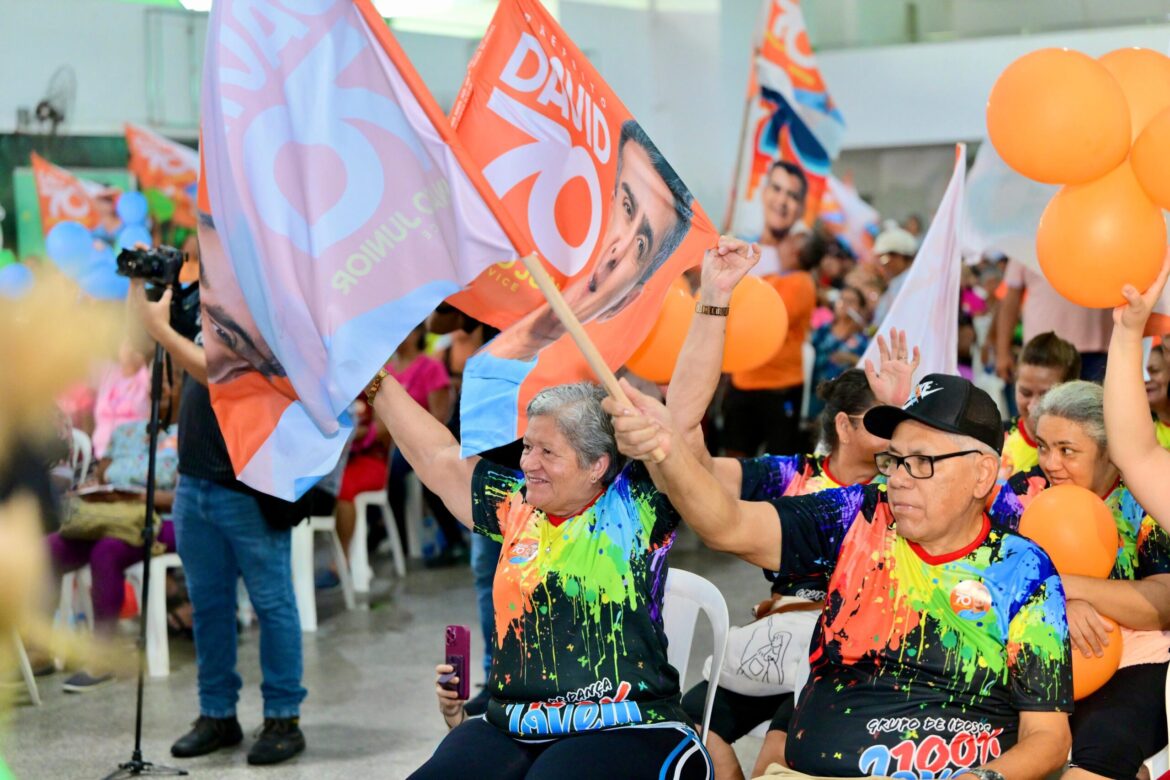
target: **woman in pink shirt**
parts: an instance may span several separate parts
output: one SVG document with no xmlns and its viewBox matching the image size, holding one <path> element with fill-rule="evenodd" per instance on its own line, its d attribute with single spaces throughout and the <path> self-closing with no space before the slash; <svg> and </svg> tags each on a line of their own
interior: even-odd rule
<svg viewBox="0 0 1170 780">
<path fill-rule="evenodd" d="M 343 477 L 336 504 L 336 524 L 343 550 L 348 553 L 356 522 L 355 497 L 362 492 L 386 489 L 389 472 L 392 484 L 396 473 L 391 463 L 389 438 L 378 420 L 369 415 L 363 400 L 359 400 L 362 416 Z M 441 362 L 425 354 L 426 329 L 421 323 L 408 336 L 385 366 L 386 371 L 402 385 L 413 399 L 445 424 L 450 412 L 450 377 Z M 390 489 L 390 500 L 395 516 L 404 522 L 402 481 L 410 470 L 408 466 L 398 475 L 397 486 Z M 395 452 L 393 462 L 405 464 L 405 460 Z M 322 579 L 319 585 L 334 584 L 331 576 L 327 581 Z"/>
<path fill-rule="evenodd" d="M 120 346 L 118 363 L 110 368 L 103 376 L 97 388 L 94 404 L 93 453 L 96 460 L 105 456 L 114 430 L 123 423 L 134 422 L 145 419 L 149 416 L 149 394 L 150 376 L 143 354 L 134 348 L 129 340 L 124 340 Z"/>
</svg>

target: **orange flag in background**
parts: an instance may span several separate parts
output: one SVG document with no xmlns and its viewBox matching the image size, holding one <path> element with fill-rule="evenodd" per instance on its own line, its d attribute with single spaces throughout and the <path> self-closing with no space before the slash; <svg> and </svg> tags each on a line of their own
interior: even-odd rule
<svg viewBox="0 0 1170 780">
<path fill-rule="evenodd" d="M 522 232 L 538 250 L 548 270 L 609 366 L 616 369 L 627 360 L 651 329 L 671 281 L 697 262 L 717 238 L 716 230 L 684 184 L 611 89 L 537 0 L 503 0 L 474 58 L 450 119 L 459 137 Z M 520 261 L 494 265 L 450 302 L 471 315 L 504 331 L 469 363 L 465 376 L 461 424 L 465 452 L 476 452 L 514 440 L 524 428 L 524 406 L 542 387 L 594 377 Z"/>
<path fill-rule="evenodd" d="M 99 224 L 100 216 L 95 197 L 101 186 L 83 180 L 63 168 L 52 164 L 34 152 L 30 156 L 39 203 L 43 233 L 47 235 L 56 224 L 63 221 L 75 221 L 92 230 Z"/>
<path fill-rule="evenodd" d="M 195 193 L 199 172 L 198 154 L 188 147 L 141 127 L 126 122 L 125 134 L 130 153 L 129 168 L 138 180 L 139 188 L 144 191 L 156 190 L 174 203 L 175 208 L 172 220 L 176 225 L 194 229 L 197 224 L 194 205 Z"/>
</svg>

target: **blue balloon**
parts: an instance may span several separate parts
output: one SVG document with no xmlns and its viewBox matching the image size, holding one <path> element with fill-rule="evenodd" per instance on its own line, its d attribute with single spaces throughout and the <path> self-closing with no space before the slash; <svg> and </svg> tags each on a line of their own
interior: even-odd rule
<svg viewBox="0 0 1170 780">
<path fill-rule="evenodd" d="M 121 194 L 116 205 L 116 211 L 119 217 L 125 225 L 144 225 L 148 214 L 148 203 L 146 198 L 141 192 L 129 191 Z"/>
<path fill-rule="evenodd" d="M 63 221 L 54 226 L 46 236 L 45 247 L 46 253 L 66 274 L 73 275 L 84 265 L 93 247 L 93 239 L 89 230 L 83 224 L 73 221 Z"/>
<path fill-rule="evenodd" d="M 117 266 L 114 251 L 107 246 L 93 250 L 78 280 L 83 291 L 94 298 L 116 300 L 124 299 L 129 291 L 130 280 L 116 273 Z"/>
<path fill-rule="evenodd" d="M 13 298 L 21 296 L 33 283 L 33 275 L 26 265 L 19 262 L 0 268 L 0 296 Z"/>
<path fill-rule="evenodd" d="M 139 225 L 130 225 L 122 229 L 118 235 L 118 242 L 119 246 L 125 249 L 134 248 L 136 244 L 143 244 L 149 247 L 153 245 L 153 239 L 150 232 L 146 227 Z"/>
</svg>

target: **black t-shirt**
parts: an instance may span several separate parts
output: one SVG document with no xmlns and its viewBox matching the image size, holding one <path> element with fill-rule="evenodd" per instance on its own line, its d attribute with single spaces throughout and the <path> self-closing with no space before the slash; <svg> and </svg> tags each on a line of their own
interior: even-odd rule
<svg viewBox="0 0 1170 780">
<path fill-rule="evenodd" d="M 674 540 L 679 517 L 664 495 L 657 491 L 642 463 L 629 464 L 591 504 L 572 518 L 551 518 L 525 501 L 523 474 L 481 459 L 475 470 L 472 487 L 474 531 L 503 543 L 493 586 L 495 616 L 488 721 L 517 738 L 545 739 L 607 728 L 673 721 L 690 723 L 680 704 L 678 672 L 668 663 L 662 621 L 662 602 L 667 572 L 666 556 Z"/>
<path fill-rule="evenodd" d="M 178 473 L 227 485 L 237 482 L 224 439 L 212 406 L 208 389 L 186 373 L 181 391 L 178 425 Z M 198 289 L 189 290 L 186 301 L 195 306 L 193 314 L 198 329 L 193 340 L 199 347 L 203 345 Z"/>
<path fill-rule="evenodd" d="M 883 484 L 828 490 L 811 495 L 773 500 L 782 524 L 781 577 L 801 577 L 819 571 L 829 574 L 829 592 L 810 652 L 811 675 L 790 726 L 786 755 L 791 768 L 813 775 L 851 777 L 877 775 L 924 779 L 950 776 L 992 760 L 1017 742 L 1019 711 L 1070 712 L 1072 705 L 1070 653 L 1063 588 L 1049 557 L 1034 543 L 985 519 L 982 533 L 972 546 L 938 558 L 897 534 Z"/>
</svg>

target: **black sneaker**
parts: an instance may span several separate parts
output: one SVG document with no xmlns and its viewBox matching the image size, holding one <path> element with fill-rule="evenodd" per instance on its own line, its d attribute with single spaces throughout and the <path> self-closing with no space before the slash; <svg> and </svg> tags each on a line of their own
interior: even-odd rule
<svg viewBox="0 0 1170 780">
<path fill-rule="evenodd" d="M 190 758 L 205 755 L 227 747 L 238 745 L 243 740 L 243 734 L 237 719 L 233 717 L 219 719 L 201 715 L 193 724 L 192 730 L 175 742 L 171 749 L 172 756 L 179 758 Z"/>
<path fill-rule="evenodd" d="M 114 675 L 110 674 L 100 675 L 91 675 L 83 671 L 74 674 L 65 681 L 63 685 L 64 691 L 68 693 L 84 693 L 92 691 L 104 686 L 114 680 Z"/>
<path fill-rule="evenodd" d="M 257 740 L 248 753 L 247 760 L 250 765 L 267 765 L 279 763 L 291 758 L 305 749 L 306 743 L 303 733 L 299 727 L 299 718 L 266 718 Z"/>
<path fill-rule="evenodd" d="M 481 715 L 485 713 L 492 695 L 485 686 L 473 697 L 464 703 L 464 709 L 468 716 L 474 716 Z"/>
</svg>

